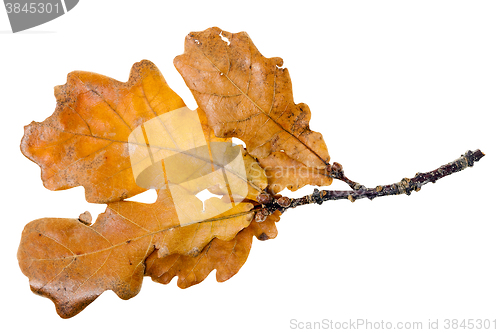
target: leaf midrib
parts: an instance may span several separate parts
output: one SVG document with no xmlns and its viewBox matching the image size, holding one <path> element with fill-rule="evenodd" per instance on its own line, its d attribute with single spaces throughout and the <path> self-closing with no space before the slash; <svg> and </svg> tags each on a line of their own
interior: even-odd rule
<svg viewBox="0 0 500 333">
<path fill-rule="evenodd" d="M 41 261 L 49 261 L 62 260 L 81 257 L 100 253 L 113 250 L 115 248 L 122 246 L 131 242 L 139 240 L 146 237 L 153 236 L 157 234 L 165 232 L 181 227 L 183 227 L 195 224 L 207 223 L 225 220 L 234 218 L 254 213 L 260 209 L 252 209 L 248 211 L 244 212 L 237 213 L 225 216 L 212 218 L 200 221 L 196 221 L 184 224 L 161 229 L 137 236 L 137 237 L 128 239 L 124 241 L 99 250 L 94 251 L 80 254 L 76 254 L 69 256 L 57 258 L 48 258 L 44 259 L 36 258 L 31 258 L 32 260 Z M 116 213 L 120 216 L 123 217 L 120 213 L 113 209 L 108 207 L 110 209 Z M 44 232 L 36 231 L 48 238 L 54 240 L 43 233 Z M 92 226 L 83 225 L 87 228 L 89 228 L 95 231 Z M 73 252 L 72 250 L 63 245 L 66 248 L 71 252 Z M 107 240 L 107 238 L 101 235 L 100 236 Z M 59 242 L 55 242 L 61 244 Z"/>
</svg>

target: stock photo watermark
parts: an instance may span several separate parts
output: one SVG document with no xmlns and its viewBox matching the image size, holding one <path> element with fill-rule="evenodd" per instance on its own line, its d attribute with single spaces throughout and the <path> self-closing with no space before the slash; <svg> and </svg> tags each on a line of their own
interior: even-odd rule
<svg viewBox="0 0 500 333">
<path fill-rule="evenodd" d="M 4 0 L 5 7 L 13 33 L 23 31 L 45 23 L 55 19 L 65 14 L 74 8 L 78 4 L 79 0 L 26 0 Z"/>
<path fill-rule="evenodd" d="M 344 330 L 407 330 L 413 331 L 420 330 L 485 330 L 497 331 L 497 319 L 429 319 L 425 321 L 396 321 L 380 320 L 358 319 L 341 320 L 323 319 L 315 321 L 298 320 L 294 318 L 289 320 L 289 328 L 293 330 L 335 330 L 339 331 Z"/>
</svg>

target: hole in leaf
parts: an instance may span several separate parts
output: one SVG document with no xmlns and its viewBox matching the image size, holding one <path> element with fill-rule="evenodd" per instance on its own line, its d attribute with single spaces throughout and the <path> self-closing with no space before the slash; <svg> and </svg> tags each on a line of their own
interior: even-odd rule
<svg viewBox="0 0 500 333">
<path fill-rule="evenodd" d="M 217 195 L 212 193 L 207 190 L 209 189 L 204 189 L 204 190 L 196 194 L 196 197 L 203 202 L 203 212 L 205 212 L 205 201 L 213 197 L 220 199 L 222 198 L 222 195 Z"/>
<path fill-rule="evenodd" d="M 229 40 L 227 37 L 223 36 L 222 31 L 219 35 L 224 42 L 229 46 L 231 42 Z"/>
<path fill-rule="evenodd" d="M 233 146 L 240 145 L 244 147 L 245 147 L 245 143 L 241 140 L 237 138 L 233 137 L 232 139 L 231 137 Z"/>
</svg>

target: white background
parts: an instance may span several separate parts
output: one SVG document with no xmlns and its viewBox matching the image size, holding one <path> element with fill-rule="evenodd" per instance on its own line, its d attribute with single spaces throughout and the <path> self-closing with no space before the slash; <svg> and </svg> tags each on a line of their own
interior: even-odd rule
<svg viewBox="0 0 500 333">
<path fill-rule="evenodd" d="M 11 34 L 6 12 L 0 6 L 0 110 L 2 114 L 2 232 L 1 249 L 2 327 L 22 331 L 87 332 L 92 331 L 217 332 L 289 332 L 291 319 L 306 321 L 365 319 L 373 321 L 423 321 L 425 327 L 429 319 L 495 319 L 500 327 L 500 233 L 498 203 L 498 114 L 500 106 L 500 3 L 496 1 L 218 1 L 87 1 L 81 2 L 65 16 L 22 33 Z M 181 291 L 175 280 L 165 287 L 146 278 L 139 296 L 125 302 L 108 290 L 82 312 L 70 320 L 59 319 L 50 300 L 32 294 L 27 280 L 18 267 L 16 253 L 24 224 L 41 217 L 75 217 L 89 209 L 95 219 L 105 206 L 86 204 L 82 187 L 53 193 L 42 186 L 39 167 L 24 157 L 19 150 L 24 125 L 50 117 L 56 105 L 52 87 L 66 83 L 66 74 L 74 70 L 94 71 L 126 82 L 132 63 L 148 58 L 160 68 L 170 86 L 182 96 L 190 108 L 195 108 L 194 100 L 171 62 L 183 49 L 184 37 L 191 31 L 203 30 L 214 25 L 231 32 L 247 31 L 261 52 L 267 57 L 282 56 L 293 80 L 295 102 L 306 102 L 312 110 L 311 128 L 323 134 L 333 161 L 341 162 L 349 178 L 371 187 L 396 182 L 419 171 L 429 171 L 456 158 L 469 149 L 482 149 L 487 156 L 474 167 L 426 186 L 414 195 L 350 202 L 346 200 L 287 211 L 278 224 L 278 238 L 264 242 L 255 240 L 249 259 L 237 275 L 225 283 L 217 283 L 213 272 L 203 283 Z M 346 189 L 345 183 L 334 183 L 329 189 Z M 308 187 L 293 197 L 313 192 Z"/>
</svg>

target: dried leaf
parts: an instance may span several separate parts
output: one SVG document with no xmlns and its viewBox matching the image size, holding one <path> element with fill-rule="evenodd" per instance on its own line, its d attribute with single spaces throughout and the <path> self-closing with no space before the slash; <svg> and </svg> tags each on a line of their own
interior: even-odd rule
<svg viewBox="0 0 500 333">
<path fill-rule="evenodd" d="M 19 264 L 24 274 L 30 278 L 30 286 L 33 291 L 53 300 L 59 315 L 66 318 L 76 315 L 102 293 L 106 290 L 113 290 L 120 298 L 127 299 L 133 297 L 139 292 L 144 272 L 144 261 L 156 248 L 159 256 L 178 253 L 187 256 L 196 256 L 215 237 L 227 241 L 233 239 L 238 232 L 249 225 L 253 216 L 251 203 L 241 203 L 234 208 L 214 218 L 190 225 L 180 226 L 168 190 L 162 190 L 155 204 L 146 204 L 134 202 L 117 202 L 109 204 L 105 213 L 100 215 L 95 223 L 89 226 L 76 219 L 64 219 L 46 218 L 30 222 L 24 229 L 18 253 Z"/>
<path fill-rule="evenodd" d="M 306 104 L 294 104 L 290 77 L 286 68 L 280 68 L 284 62 L 279 58 L 266 58 L 262 56 L 246 33 L 231 34 L 216 28 L 211 28 L 201 32 L 193 32 L 186 37 L 184 54 L 175 58 L 174 63 L 192 92 L 199 106 L 206 112 L 210 125 L 218 137 L 237 137 L 244 141 L 250 154 L 255 157 L 264 165 L 270 165 L 274 168 L 301 168 L 302 177 L 300 181 L 285 182 L 284 178 L 274 187 L 275 176 L 270 178 L 270 185 L 277 190 L 287 185 L 292 191 L 306 184 L 329 185 L 332 180 L 325 170 L 328 165 L 329 157 L 326 145 L 320 133 L 309 130 L 310 111 Z M 273 153 L 284 153 L 287 158 L 268 157 Z M 227 42 L 220 37 L 226 37 Z"/>
<path fill-rule="evenodd" d="M 164 284 L 168 284 L 174 276 L 178 276 L 177 285 L 181 288 L 186 288 L 201 282 L 207 277 L 212 270 L 217 269 L 216 278 L 218 282 L 224 282 L 236 274 L 246 261 L 250 251 L 253 235 L 260 240 L 266 240 L 274 238 L 278 235 L 275 223 L 279 221 L 280 211 L 276 211 L 268 217 L 265 222 L 258 223 L 254 220 L 249 226 L 238 233 L 234 239 L 226 241 L 215 238 L 203 249 L 199 256 L 193 257 L 177 254 L 160 258 L 157 251 L 153 252 L 146 260 L 146 271 L 145 275 L 151 277 L 153 281 Z"/>
<path fill-rule="evenodd" d="M 167 84 L 157 67 L 149 61 L 145 60 L 135 64 L 132 68 L 128 82 L 124 83 L 99 74 L 79 71 L 69 73 L 66 84 L 55 88 L 57 104 L 54 114 L 41 123 L 33 122 L 25 128 L 25 133 L 21 145 L 22 153 L 41 167 L 44 186 L 51 190 L 62 190 L 81 185 L 85 188 L 87 202 L 104 203 L 125 199 L 146 190 L 135 183 L 130 164 L 128 145 L 129 136 L 132 130 L 146 121 L 172 110 L 185 106 L 184 102 Z"/>
</svg>

